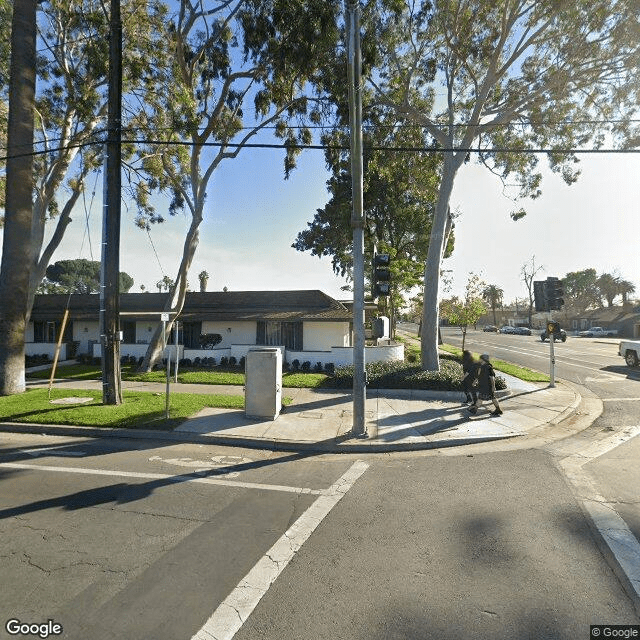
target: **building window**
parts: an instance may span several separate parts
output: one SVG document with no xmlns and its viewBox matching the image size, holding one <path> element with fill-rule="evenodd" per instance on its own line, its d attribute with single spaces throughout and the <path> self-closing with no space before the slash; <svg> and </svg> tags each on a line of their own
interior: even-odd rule
<svg viewBox="0 0 640 640">
<path fill-rule="evenodd" d="M 258 345 L 273 346 L 283 346 L 290 350 L 299 351 L 303 349 L 303 337 L 302 322 L 257 321 L 257 338 L 256 342 Z"/>
<path fill-rule="evenodd" d="M 180 337 L 182 337 L 182 343 L 186 349 L 196 349 L 200 348 L 200 344 L 199 339 L 202 332 L 202 322 L 185 322 L 180 324 Z"/>
</svg>

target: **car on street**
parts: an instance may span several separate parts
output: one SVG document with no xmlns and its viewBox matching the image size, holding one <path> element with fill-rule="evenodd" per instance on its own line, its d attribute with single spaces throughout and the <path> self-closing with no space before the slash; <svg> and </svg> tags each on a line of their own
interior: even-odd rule
<svg viewBox="0 0 640 640">
<path fill-rule="evenodd" d="M 485 325 L 483 329 L 484 332 L 498 332 L 498 328 L 496 326 L 492 325 Z"/>
<path fill-rule="evenodd" d="M 515 327 L 515 333 L 518 335 L 526 335 L 530 336 L 532 334 L 531 330 L 527 327 L 523 326 L 517 326 L 519 327 Z"/>
<path fill-rule="evenodd" d="M 613 337 L 617 335 L 618 331 L 611 329 L 605 329 L 601 327 L 591 327 L 590 329 L 583 331 L 579 332 L 579 337 Z"/>
<path fill-rule="evenodd" d="M 505 325 L 498 331 L 502 334 L 516 334 L 515 327 L 509 325 Z"/>
<path fill-rule="evenodd" d="M 626 364 L 630 367 L 636 367 L 640 365 L 640 341 L 636 340 L 635 341 L 629 340 L 624 340 L 619 343 L 619 355 L 624 357 Z"/>
<path fill-rule="evenodd" d="M 566 342 L 567 336 L 565 329 L 560 329 L 559 332 L 555 332 L 554 341 L 559 341 Z M 545 342 L 545 341 L 549 339 L 549 334 L 546 328 L 540 335 L 541 341 Z"/>
</svg>

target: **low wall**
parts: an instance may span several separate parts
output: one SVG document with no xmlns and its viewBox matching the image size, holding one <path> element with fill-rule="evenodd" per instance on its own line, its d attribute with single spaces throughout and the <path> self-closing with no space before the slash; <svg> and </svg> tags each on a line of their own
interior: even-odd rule
<svg viewBox="0 0 640 640">
<path fill-rule="evenodd" d="M 323 351 L 296 351 L 288 350 L 283 346 L 279 346 L 283 360 L 290 364 L 296 359 L 300 363 L 309 362 L 313 368 L 319 361 L 323 366 L 330 363 L 337 366 L 353 365 L 353 347 L 333 347 L 329 350 Z M 230 347 L 217 349 L 186 349 L 179 344 L 178 359 L 187 358 L 193 361 L 197 358 L 215 358 L 217 365 L 223 357 L 229 358 L 235 357 L 237 362 L 246 355 L 249 350 L 258 346 L 251 344 L 232 345 Z M 388 344 L 390 345 L 367 346 L 365 350 L 365 362 L 390 362 L 404 359 L 404 344 Z M 120 347 L 121 356 L 132 356 L 139 358 L 145 355 L 148 344 L 130 344 L 122 343 Z M 101 358 L 101 344 L 93 344 L 93 357 Z M 169 345 L 165 350 L 165 355 L 169 352 L 171 360 L 175 361 L 175 346 Z M 40 354 L 49 352 L 43 347 L 52 346 L 45 343 L 35 343 L 42 349 L 31 352 Z"/>
<path fill-rule="evenodd" d="M 25 355 L 30 356 L 37 356 L 46 354 L 52 360 L 54 360 L 57 343 L 41 343 L 25 343 Z M 66 360 L 67 347 L 66 343 L 62 343 L 59 356 L 59 360 Z"/>
</svg>

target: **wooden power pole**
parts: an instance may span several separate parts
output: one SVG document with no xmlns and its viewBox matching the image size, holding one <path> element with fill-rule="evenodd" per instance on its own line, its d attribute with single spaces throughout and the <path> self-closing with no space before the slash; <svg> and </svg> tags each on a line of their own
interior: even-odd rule
<svg viewBox="0 0 640 640">
<path fill-rule="evenodd" d="M 101 264 L 100 309 L 100 321 L 102 344 L 102 362 L 103 404 L 118 405 L 122 403 L 120 360 L 119 297 L 119 261 L 121 205 L 121 107 L 122 85 L 122 27 L 120 13 L 120 0 L 111 0 L 109 64 L 108 107 L 105 183 L 104 194 Z"/>
</svg>

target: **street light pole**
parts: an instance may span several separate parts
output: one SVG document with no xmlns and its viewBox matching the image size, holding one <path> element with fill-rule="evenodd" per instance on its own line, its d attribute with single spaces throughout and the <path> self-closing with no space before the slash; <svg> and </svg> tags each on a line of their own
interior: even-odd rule
<svg viewBox="0 0 640 640">
<path fill-rule="evenodd" d="M 354 289 L 353 322 L 354 334 L 353 357 L 354 370 L 353 383 L 353 423 L 352 432 L 354 436 L 362 437 L 366 435 L 365 422 L 366 389 L 365 344 L 364 273 L 364 226 L 363 195 L 363 164 L 361 74 L 360 27 L 360 9 L 359 0 L 346 0 L 346 8 L 349 116 L 351 140 L 352 206 L 351 222 L 353 233 L 353 277 Z"/>
</svg>

